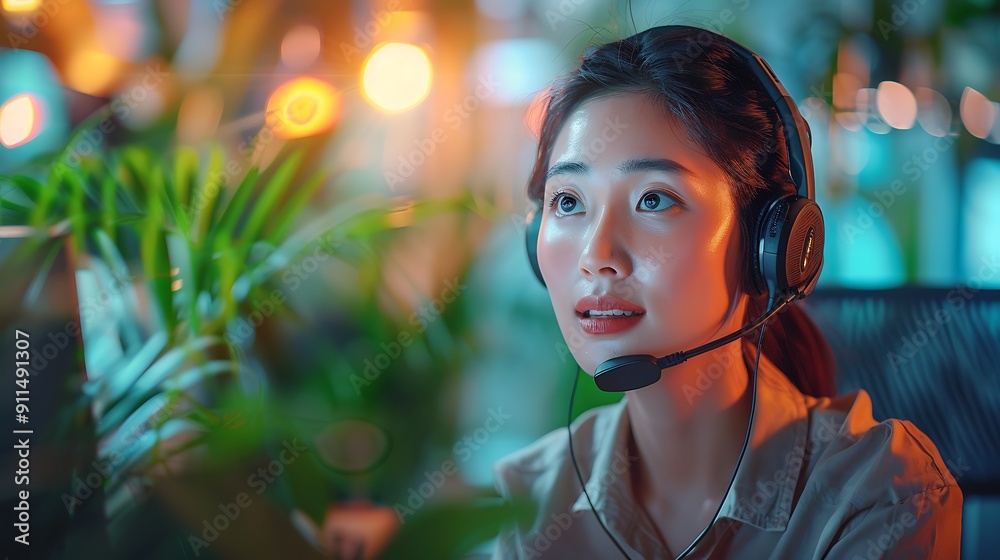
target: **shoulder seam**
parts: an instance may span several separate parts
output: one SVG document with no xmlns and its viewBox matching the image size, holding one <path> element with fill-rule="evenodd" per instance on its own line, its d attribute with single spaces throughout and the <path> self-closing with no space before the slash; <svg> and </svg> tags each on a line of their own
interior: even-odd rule
<svg viewBox="0 0 1000 560">
<path fill-rule="evenodd" d="M 953 485 L 948 481 L 948 477 L 942 472 L 933 454 L 926 448 L 921 440 L 911 431 L 910 427 L 917 428 L 908 420 L 897 419 L 907 433 L 919 447 L 934 468 L 938 475 L 940 482 L 945 486 Z M 929 440 L 929 436 L 923 435 Z M 936 454 L 940 457 L 940 451 Z"/>
<path fill-rule="evenodd" d="M 874 508 L 882 506 L 898 506 L 919 496 L 933 492 L 953 488 L 960 490 L 959 486 L 956 484 L 946 483 L 946 484 L 922 490 L 904 498 L 898 501 L 883 501 L 872 504 L 869 508 Z"/>
</svg>

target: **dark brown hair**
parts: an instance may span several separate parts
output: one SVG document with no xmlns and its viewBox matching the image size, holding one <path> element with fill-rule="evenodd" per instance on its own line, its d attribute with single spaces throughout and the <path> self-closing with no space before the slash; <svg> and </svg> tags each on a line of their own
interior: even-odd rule
<svg viewBox="0 0 1000 560">
<path fill-rule="evenodd" d="M 772 102 L 727 38 L 709 30 L 685 26 L 654 27 L 622 40 L 586 49 L 578 69 L 556 81 L 550 90 L 539 138 L 538 152 L 528 185 L 529 198 L 541 206 L 546 174 L 554 141 L 565 119 L 582 103 L 595 98 L 629 92 L 645 93 L 683 126 L 691 137 L 728 176 L 739 219 L 743 262 L 748 263 L 740 280 L 740 289 L 751 296 L 746 317 L 757 318 L 767 307 L 767 295 L 753 281 L 751 250 L 757 221 L 768 201 L 796 190 L 790 179 L 783 128 Z M 835 395 L 834 362 L 830 347 L 814 322 L 797 305 L 790 305 L 769 322 L 761 350 L 803 393 L 815 396 Z M 745 335 L 756 344 L 759 330 Z"/>
</svg>

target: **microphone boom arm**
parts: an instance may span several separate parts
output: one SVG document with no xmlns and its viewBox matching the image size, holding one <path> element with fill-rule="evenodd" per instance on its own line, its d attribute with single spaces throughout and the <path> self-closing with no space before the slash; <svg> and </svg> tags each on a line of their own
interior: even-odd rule
<svg viewBox="0 0 1000 560">
<path fill-rule="evenodd" d="M 692 357 L 717 348 L 733 341 L 754 330 L 769 319 L 792 300 L 782 298 L 778 298 L 778 304 L 750 324 L 724 337 L 712 342 L 691 350 L 677 352 L 660 358 L 656 360 L 656 364 L 663 369 L 682 363 Z"/>
</svg>

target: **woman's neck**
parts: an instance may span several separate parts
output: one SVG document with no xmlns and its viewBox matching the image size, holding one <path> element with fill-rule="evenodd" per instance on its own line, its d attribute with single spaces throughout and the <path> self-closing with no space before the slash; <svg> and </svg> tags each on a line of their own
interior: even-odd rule
<svg viewBox="0 0 1000 560">
<path fill-rule="evenodd" d="M 751 395 L 748 370 L 743 358 L 743 343 L 741 339 L 710 352 L 695 357 L 682 364 L 666 369 L 659 383 L 629 393 L 627 407 L 638 464 L 632 466 L 632 474 L 652 499 L 666 499 L 686 493 L 690 495 L 721 494 L 731 476 L 745 436 L 749 416 Z"/>
</svg>

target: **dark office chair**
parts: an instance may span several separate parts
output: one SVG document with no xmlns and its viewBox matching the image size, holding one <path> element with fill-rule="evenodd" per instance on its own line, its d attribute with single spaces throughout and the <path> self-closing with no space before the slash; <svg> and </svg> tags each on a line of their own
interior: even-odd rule
<svg viewBox="0 0 1000 560">
<path fill-rule="evenodd" d="M 864 387 L 872 396 L 874 417 L 878 420 L 892 417 L 910 420 L 933 440 L 964 493 L 962 559 L 991 558 L 1000 547 L 1000 533 L 989 520 L 1000 517 L 1000 290 L 964 288 L 904 288 L 887 290 L 817 289 L 802 305 L 824 333 L 836 356 L 838 393 L 843 394 Z"/>
</svg>

